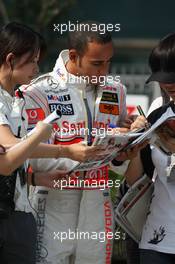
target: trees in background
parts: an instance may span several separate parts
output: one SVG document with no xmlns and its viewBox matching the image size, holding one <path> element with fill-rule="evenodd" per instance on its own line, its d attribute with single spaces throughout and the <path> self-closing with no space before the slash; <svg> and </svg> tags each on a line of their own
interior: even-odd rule
<svg viewBox="0 0 175 264">
<path fill-rule="evenodd" d="M 64 42 L 63 37 L 58 32 L 54 32 L 54 28 L 53 23 L 57 24 L 68 20 L 67 16 L 72 7 L 76 4 L 77 0 L 17 0 L 0 0 L 0 26 L 7 23 L 11 21 L 15 21 L 23 23 L 31 27 L 41 33 L 45 38 L 48 46 L 47 63 L 42 64 L 42 71 L 50 71 L 53 64 L 56 59 L 56 57 L 61 49 Z"/>
</svg>

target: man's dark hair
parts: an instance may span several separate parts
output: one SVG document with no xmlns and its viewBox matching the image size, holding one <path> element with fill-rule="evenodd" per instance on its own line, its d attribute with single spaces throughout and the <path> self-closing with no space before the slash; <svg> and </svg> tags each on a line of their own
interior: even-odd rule
<svg viewBox="0 0 175 264">
<path fill-rule="evenodd" d="M 112 41 L 112 38 L 110 32 L 105 29 L 105 32 L 103 33 L 101 32 L 100 27 L 101 24 L 99 22 L 93 21 L 86 21 L 79 23 L 76 28 L 75 31 L 71 32 L 69 32 L 68 41 L 68 46 L 69 50 L 71 49 L 75 49 L 80 55 L 84 54 L 84 53 L 86 50 L 89 42 L 95 42 L 100 44 L 104 44 Z M 94 29 L 97 28 L 97 30 Z"/>
<path fill-rule="evenodd" d="M 29 55 L 25 63 L 26 63 L 32 58 L 36 55 L 40 48 L 40 58 L 42 57 L 46 50 L 46 45 L 44 40 L 41 35 L 30 28 L 22 24 L 15 22 L 11 22 L 6 25 L 0 30 L 0 66 L 4 63 L 7 55 L 11 52 L 15 55 L 16 58 L 20 58 L 22 56 L 27 53 L 29 53 Z"/>
<path fill-rule="evenodd" d="M 163 38 L 159 43 L 152 51 L 149 57 L 149 65 L 151 69 L 152 73 L 163 71 L 164 72 L 175 72 L 175 33 L 172 33 Z"/>
</svg>

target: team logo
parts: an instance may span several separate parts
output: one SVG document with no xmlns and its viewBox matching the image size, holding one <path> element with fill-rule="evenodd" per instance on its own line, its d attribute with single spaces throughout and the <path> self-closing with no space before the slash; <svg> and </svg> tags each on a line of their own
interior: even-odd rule
<svg viewBox="0 0 175 264">
<path fill-rule="evenodd" d="M 62 102 L 66 101 L 70 101 L 71 99 L 69 94 L 63 95 L 59 95 L 61 96 L 54 94 L 56 95 L 47 95 L 48 100 L 51 101 L 58 101 Z"/>
<path fill-rule="evenodd" d="M 67 93 L 68 92 L 68 88 L 63 88 L 59 87 L 59 88 L 55 90 L 53 89 L 48 89 L 44 90 L 46 94 L 49 93 L 59 94 L 60 93 Z"/>
<path fill-rule="evenodd" d="M 99 110 L 100 108 L 100 112 L 106 114 L 119 115 L 119 109 L 118 105 L 110 104 L 100 103 Z"/>
<path fill-rule="evenodd" d="M 104 92 L 103 92 L 101 101 L 105 101 L 109 102 L 118 103 L 118 97 L 116 93 Z"/>
<path fill-rule="evenodd" d="M 61 79 L 61 80 L 66 81 L 66 77 L 64 73 L 62 73 L 59 67 L 56 71 L 56 72 Z"/>
<path fill-rule="evenodd" d="M 64 115 L 74 115 L 74 111 L 73 106 L 72 104 L 49 104 L 50 111 L 52 112 L 56 110 L 60 110 L 63 116 Z"/>
<path fill-rule="evenodd" d="M 39 121 L 44 119 L 45 118 L 45 114 L 42 108 L 38 108 L 34 109 L 28 109 L 26 110 L 27 112 L 28 118 L 28 122 L 29 126 L 31 124 L 35 124 Z"/>
<path fill-rule="evenodd" d="M 49 78 L 47 79 L 48 85 L 52 87 L 52 89 L 56 89 L 58 87 L 58 83 L 55 79 L 54 81 L 53 78 Z"/>
<path fill-rule="evenodd" d="M 111 91 L 112 91 L 116 92 L 117 90 L 117 88 L 112 86 L 106 86 L 102 89 L 105 91 L 105 90 L 108 91 L 106 90 Z"/>
</svg>

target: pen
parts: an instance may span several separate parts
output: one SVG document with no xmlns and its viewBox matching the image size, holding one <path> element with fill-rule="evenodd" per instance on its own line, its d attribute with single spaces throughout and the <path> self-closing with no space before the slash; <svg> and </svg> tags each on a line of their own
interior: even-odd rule
<svg viewBox="0 0 175 264">
<path fill-rule="evenodd" d="M 144 116 L 146 120 L 146 116 L 143 111 L 143 110 L 139 104 L 137 107 L 137 109 L 140 115 Z M 151 124 L 146 121 L 145 126 L 147 129 L 151 127 Z"/>
<path fill-rule="evenodd" d="M 146 119 L 146 117 L 140 105 L 139 106 L 138 104 L 137 109 L 140 115 L 144 116 Z"/>
</svg>

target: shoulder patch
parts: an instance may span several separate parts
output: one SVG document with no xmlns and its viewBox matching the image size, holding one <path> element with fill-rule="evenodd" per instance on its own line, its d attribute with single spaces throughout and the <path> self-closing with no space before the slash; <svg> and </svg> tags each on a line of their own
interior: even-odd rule
<svg viewBox="0 0 175 264">
<path fill-rule="evenodd" d="M 48 85 L 53 89 L 56 89 L 57 88 L 59 84 L 58 80 L 56 80 L 53 76 L 49 76 L 47 80 Z"/>
<path fill-rule="evenodd" d="M 33 80 L 32 81 L 30 84 L 27 85 L 23 85 L 19 88 L 23 91 L 31 90 L 33 86 L 34 86 L 36 90 L 36 86 L 40 87 L 42 84 L 42 88 L 43 86 L 50 87 L 52 89 L 54 89 L 58 87 L 59 85 L 59 83 L 57 79 L 53 77 L 50 73 L 46 73 L 46 74 L 41 75 L 37 78 Z"/>
</svg>

